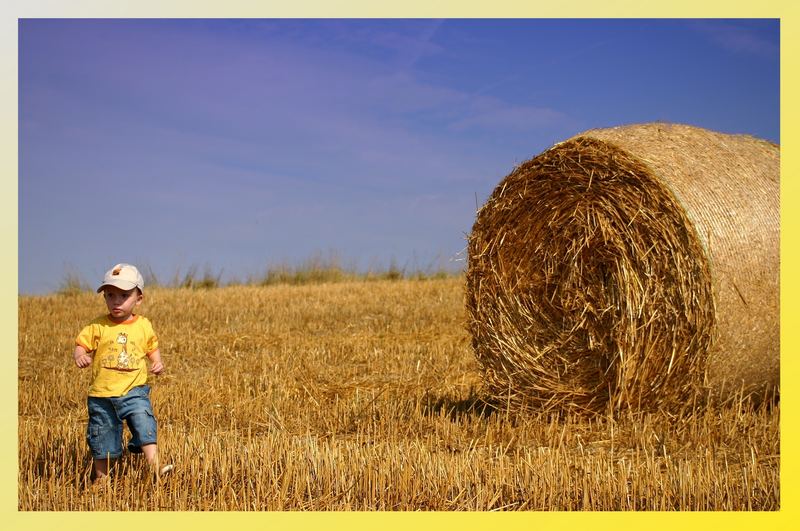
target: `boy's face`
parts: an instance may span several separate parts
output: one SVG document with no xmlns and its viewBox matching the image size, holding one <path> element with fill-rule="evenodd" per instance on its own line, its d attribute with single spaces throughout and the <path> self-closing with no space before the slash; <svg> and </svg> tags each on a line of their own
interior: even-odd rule
<svg viewBox="0 0 800 531">
<path fill-rule="evenodd" d="M 103 289 L 103 295 L 111 318 L 115 321 L 121 322 L 126 320 L 132 315 L 134 310 L 141 302 L 143 297 L 139 290 L 135 288 L 131 290 L 125 290 L 112 286 L 105 286 Z"/>
</svg>

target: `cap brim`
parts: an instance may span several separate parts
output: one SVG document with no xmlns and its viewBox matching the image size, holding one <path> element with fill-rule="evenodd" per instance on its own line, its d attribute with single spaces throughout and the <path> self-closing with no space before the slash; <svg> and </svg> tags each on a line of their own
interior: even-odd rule
<svg viewBox="0 0 800 531">
<path fill-rule="evenodd" d="M 120 279 L 109 282 L 105 282 L 97 289 L 97 293 L 101 292 L 105 286 L 113 286 L 126 291 L 138 287 L 135 282 Z"/>
</svg>

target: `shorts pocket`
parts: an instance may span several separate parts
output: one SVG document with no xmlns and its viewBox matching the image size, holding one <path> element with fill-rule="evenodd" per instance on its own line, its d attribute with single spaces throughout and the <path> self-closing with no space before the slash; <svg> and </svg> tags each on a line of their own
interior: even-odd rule
<svg viewBox="0 0 800 531">
<path fill-rule="evenodd" d="M 87 428 L 86 439 L 93 457 L 100 459 L 108 457 L 115 458 L 121 456 L 121 448 L 114 429 L 110 427 L 94 424 L 90 424 Z"/>
</svg>

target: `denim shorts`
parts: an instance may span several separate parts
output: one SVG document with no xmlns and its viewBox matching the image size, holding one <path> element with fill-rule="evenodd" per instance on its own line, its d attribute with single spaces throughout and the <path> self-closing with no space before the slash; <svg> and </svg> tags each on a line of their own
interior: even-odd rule
<svg viewBox="0 0 800 531">
<path fill-rule="evenodd" d="M 122 440 L 123 422 L 127 423 L 131 436 L 127 446 L 131 453 L 141 453 L 143 445 L 156 444 L 157 425 L 149 397 L 150 389 L 148 385 L 134 387 L 126 395 L 119 397 L 87 397 L 89 418 L 86 438 L 94 459 L 116 458 L 122 455 Z"/>
</svg>

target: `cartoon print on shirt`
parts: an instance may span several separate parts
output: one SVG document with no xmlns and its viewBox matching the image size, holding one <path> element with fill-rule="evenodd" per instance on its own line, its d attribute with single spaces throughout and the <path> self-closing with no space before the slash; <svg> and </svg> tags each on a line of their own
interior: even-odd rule
<svg viewBox="0 0 800 531">
<path fill-rule="evenodd" d="M 130 360 L 126 349 L 127 341 L 127 333 L 119 333 L 116 342 L 122 345 L 121 350 L 118 356 L 117 363 L 117 367 L 120 368 L 125 369 L 129 368 L 129 362 Z"/>
<path fill-rule="evenodd" d="M 116 344 L 122 345 L 120 351 L 115 358 L 113 354 L 106 357 L 105 359 L 104 368 L 120 371 L 127 372 L 138 370 L 134 367 L 132 367 L 134 359 L 129 354 L 127 349 L 128 343 L 127 333 L 121 332 L 117 335 Z"/>
</svg>

